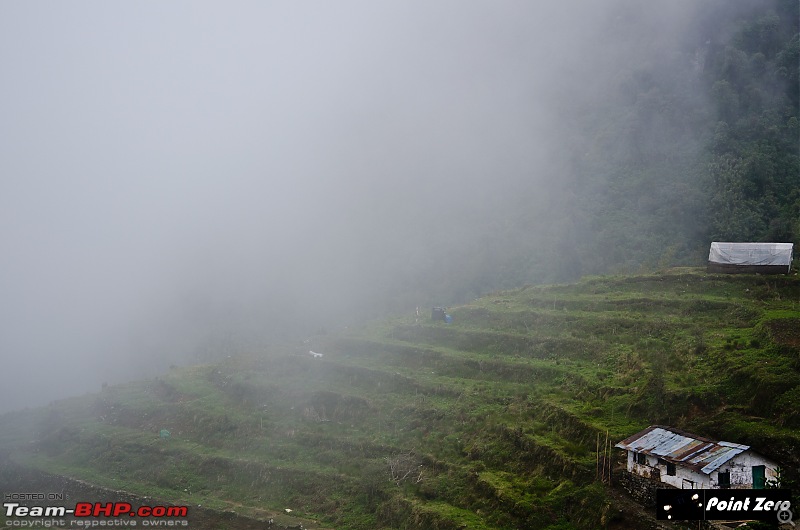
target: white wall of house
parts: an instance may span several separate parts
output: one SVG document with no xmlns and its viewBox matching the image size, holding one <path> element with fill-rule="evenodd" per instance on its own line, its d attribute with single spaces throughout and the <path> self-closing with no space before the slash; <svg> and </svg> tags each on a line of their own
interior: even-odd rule
<svg viewBox="0 0 800 530">
<path fill-rule="evenodd" d="M 730 471 L 730 488 L 751 488 L 753 484 L 752 466 L 765 465 L 765 475 L 767 480 L 775 479 L 777 463 L 748 450 L 738 455 L 726 463 L 717 470 L 708 475 L 679 465 L 675 465 L 675 476 L 667 475 L 667 467 L 664 462 L 660 463 L 658 458 L 646 454 L 646 464 L 638 464 L 634 451 L 628 451 L 627 467 L 628 471 L 647 478 L 658 479 L 662 482 L 683 489 L 708 489 L 719 488 L 719 471 Z"/>
<path fill-rule="evenodd" d="M 777 479 L 777 463 L 749 450 L 738 455 L 723 465 L 716 471 L 711 473 L 711 488 L 719 488 L 719 472 L 730 471 L 730 487 L 735 489 L 740 488 L 745 489 L 752 488 L 753 484 L 753 476 L 752 467 L 761 465 L 765 466 L 765 476 L 767 480 L 773 479 Z"/>
<path fill-rule="evenodd" d="M 663 482 L 671 485 L 677 488 L 686 489 L 705 489 L 710 488 L 710 476 L 681 466 L 676 466 L 676 472 L 675 476 L 668 476 L 666 473 L 666 466 L 661 465 L 663 470 L 661 477 Z"/>
<path fill-rule="evenodd" d="M 658 478 L 662 482 L 673 486 L 677 488 L 688 489 L 693 489 L 710 488 L 710 477 L 702 473 L 699 473 L 691 469 L 677 465 L 675 467 L 675 476 L 668 475 L 667 467 L 665 463 L 660 463 L 657 457 L 646 455 L 646 464 L 639 464 L 636 459 L 636 454 L 632 451 L 628 451 L 628 471 L 638 475 L 654 479 Z"/>
</svg>

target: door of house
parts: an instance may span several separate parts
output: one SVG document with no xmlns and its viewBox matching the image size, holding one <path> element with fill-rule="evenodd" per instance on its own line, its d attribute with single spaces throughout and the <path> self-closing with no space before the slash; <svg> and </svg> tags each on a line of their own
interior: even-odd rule
<svg viewBox="0 0 800 530">
<path fill-rule="evenodd" d="M 752 467 L 753 483 L 753 489 L 764 489 L 765 485 L 765 465 L 761 465 Z"/>
<path fill-rule="evenodd" d="M 682 478 L 682 486 L 681 484 L 682 489 L 694 489 L 695 483 L 695 482 L 684 478 L 683 480 Z"/>
<path fill-rule="evenodd" d="M 730 471 L 720 471 L 718 474 L 718 483 L 720 488 L 725 489 L 730 488 Z"/>
</svg>

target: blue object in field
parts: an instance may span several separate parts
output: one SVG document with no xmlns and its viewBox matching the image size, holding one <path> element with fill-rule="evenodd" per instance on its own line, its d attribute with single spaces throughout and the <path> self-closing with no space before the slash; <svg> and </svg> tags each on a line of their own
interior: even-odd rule
<svg viewBox="0 0 800 530">
<path fill-rule="evenodd" d="M 452 319 L 451 315 L 447 314 L 445 314 L 445 323 L 448 324 L 452 323 Z"/>
</svg>

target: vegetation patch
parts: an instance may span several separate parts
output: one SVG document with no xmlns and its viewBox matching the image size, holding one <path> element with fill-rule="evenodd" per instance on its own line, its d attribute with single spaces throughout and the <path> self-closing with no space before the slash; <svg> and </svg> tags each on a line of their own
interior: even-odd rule
<svg viewBox="0 0 800 530">
<path fill-rule="evenodd" d="M 658 274 L 623 277 L 594 277 L 575 284 L 505 291 L 450 310 L 454 323 L 416 321 L 415 316 L 399 317 L 343 335 L 315 337 L 311 347 L 325 356 L 314 358 L 305 343 L 233 358 L 217 365 L 175 369 L 154 380 L 105 388 L 97 394 L 54 403 L 40 410 L 4 415 L 0 450 L 19 464 L 159 498 L 254 514 L 277 514 L 290 507 L 292 514 L 345 528 L 520 528 L 581 529 L 614 528 L 620 512 L 619 494 L 608 482 L 607 464 L 623 465 L 613 444 L 651 424 L 667 424 L 713 438 L 748 444 L 781 462 L 787 483 L 797 480 L 800 415 L 800 373 L 796 343 L 800 312 L 791 298 L 799 282 L 796 276 L 766 281 L 762 277 L 711 275 L 699 270 L 679 269 Z M 647 526 L 644 511 L 623 524 Z"/>
</svg>

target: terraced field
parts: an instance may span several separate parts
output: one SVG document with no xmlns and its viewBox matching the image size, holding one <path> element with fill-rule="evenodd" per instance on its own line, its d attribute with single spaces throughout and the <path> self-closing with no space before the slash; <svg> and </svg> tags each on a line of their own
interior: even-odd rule
<svg viewBox="0 0 800 530">
<path fill-rule="evenodd" d="M 529 528 L 534 529 L 651 528 L 649 515 L 620 499 L 607 470 L 622 456 L 607 447 L 652 423 L 668 424 L 703 435 L 748 444 L 783 463 L 788 486 L 798 478 L 800 437 L 800 282 L 796 276 L 776 277 L 710 275 L 695 269 L 677 269 L 653 275 L 589 278 L 572 285 L 532 287 L 494 294 L 450 310 L 452 325 L 404 315 L 336 335 L 229 359 L 215 365 L 177 368 L 155 380 L 109 387 L 96 394 L 55 403 L 47 408 L 1 416 L 0 449 L 5 456 L 5 488 L 12 487 L 17 466 L 77 478 L 100 486 L 263 520 L 273 517 L 278 525 L 311 528 Z M 238 528 L 237 523 L 216 521 L 214 528 Z M 162 428 L 171 431 L 168 439 L 158 436 Z"/>
</svg>

